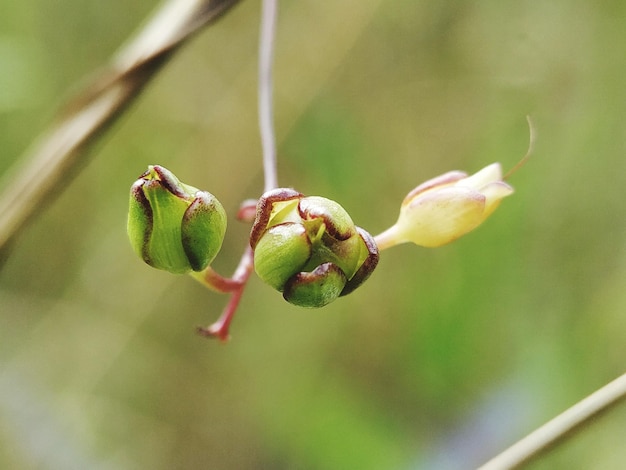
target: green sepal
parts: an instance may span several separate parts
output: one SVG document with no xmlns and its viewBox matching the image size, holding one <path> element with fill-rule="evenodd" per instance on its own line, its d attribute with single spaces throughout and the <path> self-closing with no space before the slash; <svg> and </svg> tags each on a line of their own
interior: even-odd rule
<svg viewBox="0 0 626 470">
<path fill-rule="evenodd" d="M 298 306 L 310 308 L 317 308 L 322 307 L 330 303 L 339 297 L 345 286 L 347 281 L 344 273 L 339 267 L 332 263 L 328 262 L 320 265 L 311 272 L 302 272 L 298 273 L 288 280 L 283 293 L 283 297 L 289 302 Z"/>
<path fill-rule="evenodd" d="M 360 248 L 360 254 L 358 264 L 358 268 L 355 274 L 349 279 L 340 295 L 343 296 L 350 293 L 366 281 L 370 276 L 378 264 L 379 258 L 379 251 L 375 241 L 371 234 L 360 227 L 356 227 L 361 241 Z"/>
<path fill-rule="evenodd" d="M 155 268 L 165 270 L 172 273 L 185 273 L 191 269 L 190 263 L 184 250 L 182 242 L 181 219 L 189 204 L 183 199 L 167 191 L 156 181 L 150 181 L 143 185 L 143 191 L 153 212 L 151 233 L 144 259 L 148 264 Z"/>
<path fill-rule="evenodd" d="M 298 208 L 300 215 L 305 222 L 319 219 L 323 220 L 329 235 L 336 240 L 345 240 L 356 234 L 355 226 L 350 216 L 341 205 L 329 199 L 318 196 L 309 196 L 301 199 Z"/>
<path fill-rule="evenodd" d="M 306 235 L 305 228 L 300 224 L 286 223 L 271 227 L 260 239 L 255 248 L 255 271 L 262 280 L 277 290 L 282 291 L 288 279 L 303 269 L 305 265 L 311 256 L 311 245 Z"/>
<path fill-rule="evenodd" d="M 130 194 L 128 220 L 127 225 L 127 231 L 131 246 L 137 255 L 147 263 L 149 259 L 149 245 L 152 229 L 152 210 L 142 190 L 143 180 L 139 180 L 132 185 Z"/>
<path fill-rule="evenodd" d="M 192 270 L 197 271 L 204 270 L 214 259 L 221 248 L 227 225 L 227 217 L 222 205 L 212 194 L 202 191 L 198 191 L 194 200 L 185 212 L 181 226 L 181 235 L 182 245 Z"/>
</svg>

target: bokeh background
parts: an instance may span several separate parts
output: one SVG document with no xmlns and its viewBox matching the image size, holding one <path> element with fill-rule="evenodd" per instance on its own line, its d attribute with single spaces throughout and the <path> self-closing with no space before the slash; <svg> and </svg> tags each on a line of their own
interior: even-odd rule
<svg viewBox="0 0 626 470">
<path fill-rule="evenodd" d="M 496 160 L 510 169 L 526 152 L 529 133 L 525 115 L 531 116 L 537 130 L 536 150 L 529 163 L 510 180 L 517 190 L 484 226 L 454 244 L 434 250 L 405 245 L 384 252 L 379 267 L 363 288 L 319 311 L 294 308 L 253 276 L 245 294 L 227 346 L 196 336 L 193 328 L 215 321 L 228 298 L 208 291 L 189 278 L 150 269 L 132 254 L 125 232 L 128 188 L 149 163 L 165 164 L 184 181 L 217 194 L 232 217 L 242 199 L 258 197 L 263 187 L 256 117 L 256 59 L 260 2 L 247 0 L 184 47 L 92 153 L 91 161 L 17 240 L 0 273 L 0 467 L 15 469 L 455 469 L 475 467 L 626 369 L 626 85 L 626 3 L 618 1 L 497 2 L 389 0 L 281 1 L 275 69 L 280 184 L 338 200 L 361 226 L 376 234 L 394 222 L 401 198 L 418 183 L 454 168 L 473 172 Z M 0 173 L 5 173 L 53 118 L 55 111 L 120 47 L 156 5 L 148 0 L 110 0 L 106 2 L 24 0 L 4 2 L 0 19 Z M 626 409 L 618 408 L 585 432 L 529 467 L 534 469 L 623 468 Z M 236 266 L 250 227 L 233 220 L 215 266 L 226 274 Z"/>
</svg>

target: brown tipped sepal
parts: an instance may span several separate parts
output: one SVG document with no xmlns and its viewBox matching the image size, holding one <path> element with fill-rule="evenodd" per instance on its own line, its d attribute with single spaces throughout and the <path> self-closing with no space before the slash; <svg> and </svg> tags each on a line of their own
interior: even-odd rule
<svg viewBox="0 0 626 470">
<path fill-rule="evenodd" d="M 350 293 L 365 281 L 378 263 L 378 250 L 373 238 L 364 230 L 355 226 L 347 212 L 337 202 L 318 196 L 306 197 L 292 189 L 280 188 L 265 193 L 258 201 L 255 221 L 251 232 L 250 243 L 254 251 L 255 270 L 262 280 L 282 293 L 286 300 L 296 305 L 307 307 L 320 307 L 328 304 L 340 296 Z"/>
<path fill-rule="evenodd" d="M 174 273 L 183 273 L 191 271 L 202 271 L 210 264 L 220 250 L 226 229 L 226 214 L 220 202 L 211 194 L 180 182 L 173 173 L 161 166 L 155 165 L 149 167 L 131 187 L 128 220 L 128 235 L 134 251 L 150 266 Z"/>
</svg>

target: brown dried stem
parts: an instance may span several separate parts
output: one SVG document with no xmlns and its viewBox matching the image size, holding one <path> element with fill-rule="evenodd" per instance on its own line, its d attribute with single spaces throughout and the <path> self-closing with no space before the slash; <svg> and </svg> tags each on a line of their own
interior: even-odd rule
<svg viewBox="0 0 626 470">
<path fill-rule="evenodd" d="M 81 92 L 67 104 L 51 126 L 18 161 L 17 165 L 6 174 L 0 184 L 0 251 L 5 247 L 43 206 L 61 192 L 63 186 L 87 158 L 89 149 L 108 128 L 128 107 L 173 54 L 195 33 L 203 27 L 213 23 L 240 0 L 169 0 L 161 6 L 135 37 L 125 46 L 120 49 L 107 68 Z"/>
</svg>

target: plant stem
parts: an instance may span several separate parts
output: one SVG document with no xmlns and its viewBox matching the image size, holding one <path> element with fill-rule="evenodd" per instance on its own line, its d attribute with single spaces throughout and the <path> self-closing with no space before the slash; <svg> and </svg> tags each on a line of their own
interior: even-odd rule
<svg viewBox="0 0 626 470">
<path fill-rule="evenodd" d="M 382 251 L 398 244 L 397 237 L 397 229 L 396 225 L 394 225 L 374 237 L 374 241 L 375 241 L 379 251 Z"/>
<path fill-rule="evenodd" d="M 534 149 L 536 138 L 536 131 L 530 116 L 527 115 L 526 117 L 529 129 L 529 142 L 526 154 L 522 158 L 519 162 L 514 165 L 501 179 L 506 180 L 509 178 L 521 168 L 525 165 L 534 151 Z"/>
<path fill-rule="evenodd" d="M 277 11 L 277 0 L 263 0 L 262 5 L 259 52 L 258 101 L 259 122 L 263 155 L 264 179 L 264 192 L 278 187 L 276 163 L 276 144 L 273 117 L 273 107 L 272 103 L 273 97 L 272 71 Z"/>
<path fill-rule="evenodd" d="M 168 60 L 191 36 L 203 27 L 214 22 L 240 0 L 167 0 L 156 12 L 134 39 L 118 51 L 108 68 L 67 104 L 56 120 L 7 174 L 0 180 L 0 250 L 9 243 L 34 215 L 54 197 L 60 194 L 71 178 L 84 163 L 88 155 L 87 151 L 113 122 L 121 115 Z"/>
<path fill-rule="evenodd" d="M 479 468 L 479 470 L 505 470 L 518 468 L 541 455 L 550 449 L 560 441 L 581 430 L 600 414 L 619 404 L 626 396 L 626 374 L 623 375 L 596 391 L 510 447 Z"/>
<path fill-rule="evenodd" d="M 190 272 L 189 275 L 208 288 L 219 293 L 230 293 L 236 291 L 241 285 L 233 278 L 228 278 L 224 277 L 218 273 L 210 266 L 203 271 L 199 272 Z"/>
<path fill-rule="evenodd" d="M 197 329 L 198 333 L 206 337 L 217 338 L 224 342 L 230 338 L 229 329 L 244 291 L 246 285 L 253 268 L 253 250 L 248 246 L 245 251 L 236 270 L 231 279 L 232 283 L 238 287 L 231 290 L 231 296 L 219 319 L 207 328 L 200 327 Z"/>
<path fill-rule="evenodd" d="M 261 18 L 259 55 L 258 94 L 258 111 L 263 160 L 264 178 L 264 192 L 278 187 L 278 183 L 276 163 L 276 142 L 273 121 L 273 108 L 272 103 L 273 91 L 272 70 L 277 11 L 277 0 L 263 0 Z M 207 328 L 198 328 L 199 334 L 209 337 L 216 337 L 224 342 L 229 339 L 229 328 L 232 321 L 253 267 L 254 254 L 252 249 L 249 245 L 243 254 L 238 267 L 231 279 L 223 278 L 209 268 L 205 273 L 205 277 L 201 280 L 210 287 L 219 290 L 230 292 L 231 296 L 228 303 L 219 319 Z M 238 218 L 247 219 L 252 212 L 249 204 L 244 204 L 238 214 Z"/>
</svg>

